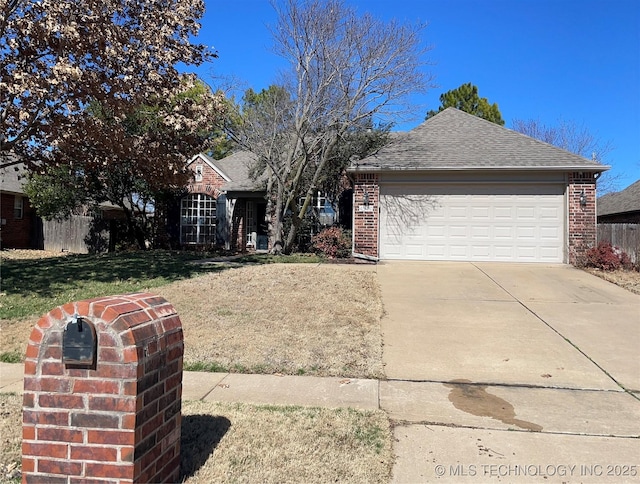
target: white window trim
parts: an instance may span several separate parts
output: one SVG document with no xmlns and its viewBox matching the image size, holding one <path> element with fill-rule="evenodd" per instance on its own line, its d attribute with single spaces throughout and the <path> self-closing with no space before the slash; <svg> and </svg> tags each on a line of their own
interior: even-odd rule
<svg viewBox="0 0 640 484">
<path fill-rule="evenodd" d="M 182 244 L 191 245 L 202 245 L 215 244 L 216 240 L 217 210 L 217 202 L 215 198 L 203 193 L 193 193 L 182 198 L 180 210 L 180 240 Z M 195 235 L 195 240 L 184 240 L 188 236 L 185 232 L 185 227 L 190 227 L 195 228 L 195 233 L 192 237 Z M 212 223 L 206 224 L 204 223 L 207 218 L 206 211 L 213 212 L 213 216 L 209 215 L 208 219 L 213 219 Z M 205 227 L 208 227 L 208 235 L 206 232 Z M 190 220 L 193 223 L 185 223 Z M 191 204 L 187 201 L 190 200 Z"/>
</svg>

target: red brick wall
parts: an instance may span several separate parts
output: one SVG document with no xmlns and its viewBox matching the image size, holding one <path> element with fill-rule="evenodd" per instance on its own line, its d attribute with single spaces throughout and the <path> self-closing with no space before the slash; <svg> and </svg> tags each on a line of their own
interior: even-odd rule
<svg viewBox="0 0 640 484">
<path fill-rule="evenodd" d="M 7 222 L 0 226 L 0 238 L 3 248 L 32 248 L 33 231 L 36 217 L 35 209 L 32 208 L 27 197 L 23 196 L 23 215 L 22 219 L 18 219 L 14 218 L 14 203 L 16 195 L 12 194 L 2 193 L 0 200 L 0 206 L 1 218 Z"/>
<path fill-rule="evenodd" d="M 378 175 L 370 173 L 355 174 L 354 189 L 354 220 L 353 224 L 354 242 L 353 253 L 361 254 L 373 257 L 379 257 L 378 237 L 379 229 L 379 190 Z M 365 191 L 369 196 L 369 209 L 364 208 L 364 197 Z"/>
<path fill-rule="evenodd" d="M 579 265 L 583 262 L 586 251 L 591 247 L 595 246 L 597 242 L 596 207 L 596 187 L 594 173 L 585 173 L 575 172 L 569 174 L 568 198 L 569 212 L 568 229 L 569 263 L 575 265 Z M 586 206 L 581 204 L 580 199 L 583 193 L 586 198 Z"/>
<path fill-rule="evenodd" d="M 224 178 L 208 164 L 198 158 L 189 166 L 194 175 L 188 187 L 188 191 L 191 193 L 204 193 L 217 199 L 221 192 L 222 185 L 226 182 Z M 202 181 L 198 182 L 195 181 L 196 166 L 202 166 Z"/>
<path fill-rule="evenodd" d="M 143 293 L 94 299 L 67 304 L 51 311 L 40 319 L 32 331 L 26 352 L 24 389 L 22 462 L 23 482 L 75 482 L 92 483 L 177 482 L 179 477 L 180 453 L 183 336 L 180 320 L 171 304 L 162 298 Z M 93 369 L 69 367 L 62 362 L 64 328 L 73 314 L 78 314 L 95 327 L 97 338 L 97 360 Z"/>
</svg>

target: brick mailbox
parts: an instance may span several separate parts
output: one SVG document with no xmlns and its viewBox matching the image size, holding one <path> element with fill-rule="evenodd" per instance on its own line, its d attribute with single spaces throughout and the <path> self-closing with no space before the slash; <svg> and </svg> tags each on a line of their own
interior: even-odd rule
<svg viewBox="0 0 640 484">
<path fill-rule="evenodd" d="M 146 293 L 141 293 L 86 300 L 60 306 L 42 317 L 32 331 L 26 352 L 24 389 L 22 464 L 23 482 L 107 483 L 174 482 L 179 480 L 183 341 L 181 322 L 172 305 L 162 298 Z"/>
</svg>

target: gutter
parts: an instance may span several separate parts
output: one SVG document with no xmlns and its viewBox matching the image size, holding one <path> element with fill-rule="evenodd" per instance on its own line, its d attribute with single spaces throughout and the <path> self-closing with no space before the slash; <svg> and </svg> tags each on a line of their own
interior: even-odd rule
<svg viewBox="0 0 640 484">
<path fill-rule="evenodd" d="M 560 171 L 564 172 L 571 171 L 602 172 L 611 169 L 610 165 L 592 166 L 529 166 L 525 167 L 519 166 L 502 166 L 498 167 L 478 166 L 454 167 L 440 167 L 436 166 L 424 167 L 389 167 L 373 166 L 358 166 L 346 168 L 347 173 L 353 173 L 386 172 L 390 173 L 395 172 L 415 172 L 420 171 L 424 172 L 439 171 Z"/>
</svg>

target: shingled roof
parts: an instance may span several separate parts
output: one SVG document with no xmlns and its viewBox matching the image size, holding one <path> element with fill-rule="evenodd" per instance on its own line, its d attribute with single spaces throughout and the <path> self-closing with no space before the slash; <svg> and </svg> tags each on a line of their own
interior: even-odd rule
<svg viewBox="0 0 640 484">
<path fill-rule="evenodd" d="M 24 164 L 21 163 L 16 165 L 0 168 L 0 190 L 4 192 L 18 194 L 23 194 L 24 192 L 22 186 L 24 183 L 26 175 L 26 169 Z"/>
<path fill-rule="evenodd" d="M 409 132 L 397 136 L 375 154 L 353 163 L 349 171 L 439 170 L 501 169 L 528 170 L 562 170 L 599 172 L 607 170 L 609 167 L 516 132 L 454 108 L 447 108 Z"/>
<path fill-rule="evenodd" d="M 264 190 L 264 184 L 254 180 L 250 177 L 250 168 L 256 161 L 255 155 L 247 151 L 238 151 L 221 159 L 217 160 L 203 153 L 197 155 L 204 159 L 211 166 L 218 170 L 228 181 L 223 185 L 223 189 L 227 191 L 247 191 L 251 192 Z M 193 162 L 194 158 L 189 163 Z"/>
<path fill-rule="evenodd" d="M 600 216 L 633 212 L 640 211 L 640 180 L 639 180 L 621 191 L 607 194 L 599 198 L 597 202 L 597 215 Z"/>
</svg>

